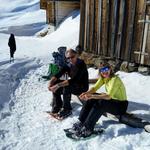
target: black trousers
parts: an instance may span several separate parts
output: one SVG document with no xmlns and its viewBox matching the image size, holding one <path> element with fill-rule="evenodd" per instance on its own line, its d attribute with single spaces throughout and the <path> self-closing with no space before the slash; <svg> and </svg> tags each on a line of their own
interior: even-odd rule
<svg viewBox="0 0 150 150">
<path fill-rule="evenodd" d="M 80 113 L 79 118 L 79 119 L 87 129 L 93 130 L 96 123 L 99 119 L 104 113 L 108 112 L 115 115 L 121 115 L 125 113 L 127 109 L 128 105 L 128 101 L 121 101 L 112 99 L 110 100 L 102 100 L 104 99 L 98 100 L 93 99 L 86 101 L 86 102 L 83 106 Z"/>
<path fill-rule="evenodd" d="M 71 110 L 72 109 L 71 104 L 71 94 L 78 95 L 79 95 L 84 92 L 88 90 L 88 89 L 81 85 L 75 84 L 71 84 L 71 85 L 59 88 L 54 94 L 53 92 L 53 96 L 52 107 L 54 109 L 59 109 L 63 108 L 67 110 Z M 61 96 L 61 95 L 63 95 L 63 102 Z M 56 83 L 60 82 L 62 81 L 58 81 Z"/>
<path fill-rule="evenodd" d="M 14 58 L 14 53 L 15 51 L 10 49 L 10 57 L 13 58 Z"/>
</svg>

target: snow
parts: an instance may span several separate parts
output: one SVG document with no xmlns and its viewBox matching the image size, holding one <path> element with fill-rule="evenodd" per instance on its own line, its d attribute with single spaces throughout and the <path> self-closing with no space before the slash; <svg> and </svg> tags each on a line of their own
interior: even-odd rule
<svg viewBox="0 0 150 150">
<path fill-rule="evenodd" d="M 45 13 L 43 10 L 39 10 L 39 0 L 6 0 L 4 1 L 0 0 L 0 57 L 0 134 L 0 149 L 5 150 L 65 150 L 99 150 L 97 149 L 106 150 L 150 150 L 150 134 L 141 129 L 135 129 L 102 116 L 97 125 L 106 129 L 105 133 L 89 140 L 75 142 L 67 138 L 62 130 L 65 128 L 71 127 L 73 123 L 77 120 L 81 107 L 78 103 L 72 101 L 73 111 L 73 115 L 65 120 L 60 122 L 50 118 L 48 116 L 45 112 L 51 109 L 50 105 L 49 105 L 52 99 L 52 94 L 48 91 L 47 86 L 48 82 L 44 81 L 40 78 L 42 75 L 47 73 L 48 65 L 52 59 L 51 53 L 56 50 L 59 46 L 75 47 L 78 43 L 79 31 L 79 15 L 73 18 L 72 16 L 68 17 L 56 31 L 43 38 L 36 37 L 36 33 L 47 27 L 45 24 Z M 116 72 L 120 76 L 126 87 L 128 99 L 130 101 L 128 111 L 132 112 L 150 121 L 150 95 L 149 91 L 150 87 L 150 76 L 144 76 L 138 73 L 132 73 Z M 15 62 L 10 64 L 9 61 L 9 49 L 7 45 L 10 31 L 14 26 L 18 26 L 13 30 L 16 36 L 17 50 L 15 56 Z M 97 70 L 89 67 L 89 74 L 91 78 L 97 77 Z M 31 25 L 29 30 L 20 30 L 27 25 Z M 29 32 L 33 29 L 35 31 L 33 24 L 37 24 L 37 28 L 36 32 Z M 104 91 L 103 87 L 100 91 Z M 76 99 L 72 96 L 72 100 Z"/>
</svg>

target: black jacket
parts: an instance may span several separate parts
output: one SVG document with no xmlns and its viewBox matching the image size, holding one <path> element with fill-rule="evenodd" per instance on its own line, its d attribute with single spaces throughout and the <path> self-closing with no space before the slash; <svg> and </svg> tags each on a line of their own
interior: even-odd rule
<svg viewBox="0 0 150 150">
<path fill-rule="evenodd" d="M 16 45 L 15 38 L 13 34 L 12 33 L 9 39 L 8 44 L 10 48 L 11 51 L 14 52 L 16 51 Z"/>
<path fill-rule="evenodd" d="M 58 79 L 63 75 L 66 73 L 69 75 L 70 79 L 68 80 L 69 82 L 69 84 L 77 84 L 82 87 L 86 90 L 88 90 L 89 85 L 88 82 L 88 73 L 86 65 L 83 60 L 82 60 L 78 58 L 77 61 L 78 62 L 74 65 L 70 64 L 70 63 L 62 68 L 59 72 L 59 73 L 54 76 Z"/>
</svg>

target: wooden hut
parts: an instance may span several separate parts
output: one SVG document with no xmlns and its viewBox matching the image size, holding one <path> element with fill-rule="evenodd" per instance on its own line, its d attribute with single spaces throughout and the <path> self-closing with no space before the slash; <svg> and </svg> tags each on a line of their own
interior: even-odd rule
<svg viewBox="0 0 150 150">
<path fill-rule="evenodd" d="M 112 59 L 118 59 L 125 60 L 129 62 L 134 62 L 147 65 L 150 65 L 150 34 L 149 29 L 150 31 L 149 23 L 150 7 L 149 1 L 145 0 L 80 0 L 80 34 L 79 43 L 84 50 L 98 55 Z"/>
<path fill-rule="evenodd" d="M 79 10 L 80 8 L 80 0 L 40 0 L 40 5 L 41 9 L 46 9 L 46 17 L 47 23 L 56 27 L 57 28 L 62 21 L 63 21 L 65 17 L 69 15 L 69 14 L 75 10 Z"/>
<path fill-rule="evenodd" d="M 40 0 L 40 5 L 41 9 L 46 9 L 46 17 L 47 23 L 51 24 L 57 28 L 67 15 L 68 15 L 73 11 L 80 8 L 80 27 L 79 44 L 85 51 L 93 53 L 106 58 L 124 60 L 129 62 L 133 62 L 150 66 L 150 29 L 149 25 L 150 21 L 149 22 L 150 10 L 150 0 Z"/>
</svg>

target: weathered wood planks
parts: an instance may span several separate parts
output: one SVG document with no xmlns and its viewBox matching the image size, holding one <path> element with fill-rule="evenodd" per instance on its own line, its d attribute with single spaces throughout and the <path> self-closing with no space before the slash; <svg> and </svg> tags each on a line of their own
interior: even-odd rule
<svg viewBox="0 0 150 150">
<path fill-rule="evenodd" d="M 134 52 L 136 51 L 140 52 L 142 49 L 145 23 L 139 23 L 139 20 L 145 19 L 146 12 L 149 16 L 150 9 L 147 8 L 149 4 L 147 4 L 147 0 L 81 0 L 80 3 L 81 6 L 80 11 L 81 18 L 80 27 L 80 36 L 79 43 L 85 51 L 91 52 L 100 56 L 105 57 L 112 59 L 121 59 L 129 62 L 133 62 L 140 63 L 141 55 Z M 148 29 L 148 34 L 146 48 L 146 52 L 150 54 L 150 43 L 148 39 L 150 39 L 150 33 Z M 144 56 L 146 57 L 144 64 L 148 65 L 148 56 Z"/>
</svg>

